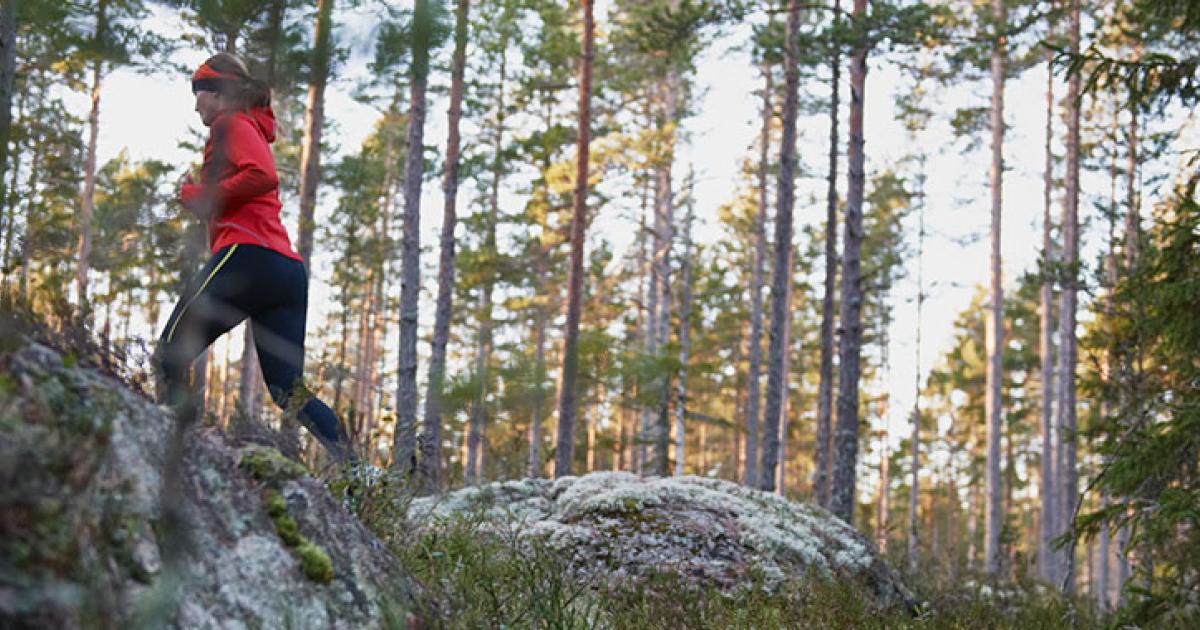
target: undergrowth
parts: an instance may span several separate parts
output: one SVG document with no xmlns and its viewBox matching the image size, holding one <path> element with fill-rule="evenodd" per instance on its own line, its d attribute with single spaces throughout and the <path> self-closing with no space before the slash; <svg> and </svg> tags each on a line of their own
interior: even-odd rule
<svg viewBox="0 0 1200 630">
<path fill-rule="evenodd" d="M 576 628 L 651 629 L 896 628 L 931 629 L 990 628 L 1019 630 L 1104 627 L 1088 606 L 1034 589 L 1015 588 L 1001 592 L 981 587 L 943 585 L 941 591 L 922 593 L 922 604 L 915 611 L 902 606 L 883 610 L 873 608 L 854 584 L 815 579 L 797 579 L 769 589 L 763 579 L 731 592 L 696 583 L 687 577 L 667 570 L 637 579 L 621 575 L 619 564 L 589 573 L 577 570 L 566 555 L 516 532 L 499 532 L 484 526 L 481 518 L 465 515 L 422 527 L 393 520 L 383 533 L 400 565 L 422 585 L 425 608 L 439 611 L 438 628 Z"/>
</svg>

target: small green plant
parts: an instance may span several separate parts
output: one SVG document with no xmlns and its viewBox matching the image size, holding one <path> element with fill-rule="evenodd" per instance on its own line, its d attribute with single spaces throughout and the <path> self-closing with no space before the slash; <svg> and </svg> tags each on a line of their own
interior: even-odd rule
<svg viewBox="0 0 1200 630">
<path fill-rule="evenodd" d="M 304 475 L 308 472 L 302 465 L 287 458 L 273 448 L 262 446 L 250 446 L 243 450 L 239 465 L 256 479 L 264 483 L 263 500 L 280 540 L 288 547 L 293 549 L 307 577 L 315 582 L 329 583 L 334 575 L 332 561 L 327 552 L 300 533 L 298 523 L 288 512 L 287 502 L 280 489 L 284 482 Z"/>
</svg>

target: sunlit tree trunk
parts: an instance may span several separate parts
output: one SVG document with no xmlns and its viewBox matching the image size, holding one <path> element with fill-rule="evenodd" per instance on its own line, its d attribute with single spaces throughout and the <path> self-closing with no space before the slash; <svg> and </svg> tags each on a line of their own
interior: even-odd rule
<svg viewBox="0 0 1200 630">
<path fill-rule="evenodd" d="M 671 279 L 671 250 L 674 239 L 674 208 L 672 170 L 676 134 L 674 130 L 681 82 L 675 71 L 669 71 L 662 85 L 662 108 L 657 128 L 665 135 L 662 141 L 667 150 L 656 157 L 654 193 L 656 246 L 653 263 L 657 280 L 656 286 L 659 293 L 657 299 L 658 313 L 656 319 L 656 345 L 660 353 L 666 350 L 670 340 L 670 327 L 672 306 Z M 659 397 L 654 419 L 651 471 L 658 476 L 667 476 L 669 472 L 670 417 L 669 412 L 671 393 L 669 372 L 665 371 L 660 375 Z"/>
<path fill-rule="evenodd" d="M 531 417 L 528 477 L 540 477 L 543 465 L 541 452 L 543 422 L 542 411 L 544 396 L 545 360 L 545 344 L 546 312 L 544 305 L 538 304 L 535 308 L 534 324 L 535 346 L 535 393 Z M 542 296 L 545 291 L 547 272 L 546 251 L 539 251 L 537 255 L 535 293 Z"/>
<path fill-rule="evenodd" d="M 987 503 L 985 517 L 984 572 L 994 576 L 1000 572 L 1000 532 L 1002 525 L 1002 482 L 1000 472 L 1000 433 L 1002 408 L 1001 387 L 1002 383 L 1003 313 L 1003 300 L 1001 254 L 1001 229 L 1004 125 L 1003 111 L 1004 69 L 1004 48 L 1006 44 L 1004 0 L 992 0 L 992 14 L 995 31 L 990 63 L 992 84 L 991 111 L 992 156 L 990 177 L 991 199 L 991 302 L 987 318 L 985 339 L 987 358 L 985 401 L 987 433 L 987 458 L 986 465 Z"/>
<path fill-rule="evenodd" d="M 1130 107 L 1130 123 L 1127 130 L 1126 191 L 1127 193 L 1124 242 L 1124 269 L 1126 273 L 1132 273 L 1137 263 L 1140 225 L 1138 196 L 1139 192 L 1138 173 L 1139 119 L 1137 105 Z M 1130 532 L 1128 526 L 1123 526 L 1116 531 L 1117 560 L 1116 573 L 1117 604 L 1122 607 L 1125 603 L 1124 590 L 1130 577 L 1129 546 Z M 1123 376 L 1129 380 L 1132 386 L 1125 406 L 1136 414 L 1140 412 L 1140 374 L 1136 373 L 1132 359 L 1127 352 L 1123 368 Z M 1141 49 L 1138 45 L 1134 51 L 1134 59 L 1141 59 Z"/>
<path fill-rule="evenodd" d="M 828 505 L 832 457 L 830 440 L 833 400 L 833 355 L 835 351 L 835 292 L 838 263 L 837 246 L 837 231 L 839 127 L 841 64 L 840 46 L 834 45 L 832 49 L 831 67 L 830 126 L 830 139 L 828 161 L 824 255 L 824 275 L 820 337 L 820 356 L 817 422 L 815 441 L 814 501 L 821 505 Z M 840 15 L 840 0 L 835 0 L 834 7 L 835 16 Z"/>
<path fill-rule="evenodd" d="M 783 394 L 780 407 L 780 415 L 778 421 L 778 454 L 776 468 L 776 493 L 780 496 L 785 496 L 786 482 L 787 441 L 789 425 L 789 412 L 791 403 L 790 388 L 793 342 L 792 331 L 794 323 L 793 297 L 795 292 L 795 283 L 789 280 L 785 297 L 788 316 L 784 319 L 783 334 Z M 793 268 L 797 249 L 793 245 L 789 250 L 787 268 Z"/>
<path fill-rule="evenodd" d="M 763 448 L 758 488 L 772 492 L 776 487 L 776 469 L 779 453 L 779 426 L 783 400 L 786 395 L 786 377 L 784 373 L 784 323 L 790 316 L 786 298 L 792 275 L 789 261 L 791 257 L 796 160 L 795 140 L 798 105 L 799 69 L 796 37 L 799 31 L 800 7 L 798 0 L 789 0 L 786 26 L 787 40 L 785 47 L 785 92 L 782 116 L 779 172 L 777 190 L 777 212 L 774 233 L 774 259 L 771 288 L 771 311 L 768 360 L 768 382 L 764 409 Z"/>
<path fill-rule="evenodd" d="M 91 86 L 91 105 L 88 120 L 88 141 L 86 147 L 84 170 L 84 188 L 81 196 L 76 278 L 78 303 L 83 311 L 83 315 L 86 319 L 90 310 L 88 295 L 88 273 L 90 266 L 90 256 L 92 245 L 91 225 L 94 212 L 97 142 L 98 138 L 101 86 L 103 76 L 104 62 L 98 57 L 91 62 L 92 79 Z M 98 45 L 107 38 L 108 19 L 107 14 L 108 0 L 98 0 L 96 11 L 96 24 L 93 41 Z"/>
<path fill-rule="evenodd" d="M 1067 131 L 1066 148 L 1065 198 L 1063 218 L 1063 264 L 1066 270 L 1066 281 L 1062 290 L 1059 335 L 1061 346 L 1059 357 L 1059 421 L 1064 448 L 1063 470 L 1059 471 L 1062 488 L 1059 510 L 1061 531 L 1065 533 L 1071 526 L 1076 499 L 1078 494 L 1076 460 L 1076 385 L 1075 381 L 1076 357 L 1076 295 L 1078 280 L 1078 228 L 1080 116 L 1081 79 L 1078 73 L 1073 73 L 1068 80 L 1068 92 L 1066 102 Z M 1080 0 L 1072 0 L 1070 5 L 1069 38 L 1071 52 L 1078 54 L 1080 43 Z M 1074 592 L 1074 545 L 1070 544 L 1064 550 L 1064 570 L 1062 585 L 1064 592 Z"/>
<path fill-rule="evenodd" d="M 683 287 L 683 293 L 680 307 L 679 352 L 679 367 L 676 383 L 675 432 L 675 462 L 674 475 L 679 476 L 685 473 L 685 416 L 687 404 L 687 369 L 690 351 L 690 322 L 693 294 L 691 225 L 693 218 L 693 192 L 689 190 L 688 212 L 684 220 Z"/>
<path fill-rule="evenodd" d="M 758 459 L 760 384 L 763 306 L 762 294 L 766 253 L 766 217 L 768 206 L 768 180 L 771 119 L 773 115 L 771 96 L 773 91 L 772 70 L 768 64 L 762 64 L 764 77 L 762 123 L 758 176 L 759 188 L 759 202 L 754 224 L 755 244 L 751 274 L 751 312 L 746 393 L 745 420 L 746 431 L 745 454 L 746 469 L 743 480 L 746 485 L 753 486 L 758 476 L 756 464 Z"/>
<path fill-rule="evenodd" d="M 920 406 L 921 384 L 922 317 L 925 298 L 923 275 L 923 256 L 925 233 L 925 158 L 922 154 L 917 179 L 918 218 L 917 259 L 917 283 L 914 376 L 914 399 L 912 415 L 910 489 L 908 520 L 907 558 L 909 575 L 917 576 L 919 568 L 919 554 L 918 511 L 920 487 L 919 479 L 921 435 L 921 410 Z"/>
<path fill-rule="evenodd" d="M 297 243 L 297 251 L 311 270 L 311 258 L 313 247 L 314 216 L 318 188 L 320 180 L 320 146 L 323 132 L 325 91 L 328 78 L 332 44 L 332 11 L 334 0 L 318 0 L 315 30 L 315 42 L 312 52 L 305 116 L 305 132 L 301 150 L 301 163 L 299 201 L 300 207 Z"/>
<path fill-rule="evenodd" d="M 416 0 L 413 12 L 413 35 L 410 90 L 410 102 L 406 146 L 402 251 L 402 268 L 398 359 L 397 416 L 393 448 L 392 467 L 403 474 L 412 475 L 416 468 L 417 360 L 416 347 L 418 328 L 420 281 L 420 198 L 424 161 L 423 137 L 426 112 L 426 88 L 433 23 L 432 10 L 428 0 Z"/>
<path fill-rule="evenodd" d="M 570 236 L 570 256 L 562 373 L 558 405 L 558 437 L 555 474 L 556 479 L 571 474 L 574 451 L 574 431 L 577 409 L 578 336 L 584 275 L 583 262 L 584 237 L 587 219 L 587 203 L 591 114 L 591 94 L 593 47 L 593 13 L 592 0 L 580 0 L 583 20 L 582 48 L 579 69 L 579 82 L 576 167 L 573 209 Z"/>
<path fill-rule="evenodd" d="M 1050 543 L 1056 532 L 1056 447 L 1054 413 L 1055 387 L 1054 350 L 1052 323 L 1053 319 L 1053 277 L 1054 263 L 1050 209 L 1053 184 L 1053 157 L 1052 153 L 1054 96 L 1053 92 L 1052 51 L 1047 51 L 1047 66 L 1046 119 L 1043 186 L 1042 280 L 1039 311 L 1040 326 L 1039 343 L 1040 373 L 1042 381 L 1041 404 L 1041 424 L 1042 446 L 1039 493 L 1041 499 L 1038 539 L 1038 573 L 1044 580 L 1054 581 L 1056 572 L 1055 553 Z"/>
<path fill-rule="evenodd" d="M 459 182 L 460 125 L 464 92 L 465 58 L 470 0 L 458 0 L 456 5 L 454 47 L 452 66 L 445 172 L 443 181 L 444 207 L 440 243 L 438 290 L 428 378 L 423 433 L 420 440 L 421 455 L 420 466 L 423 488 L 426 493 L 434 493 L 440 485 L 440 452 L 443 392 L 447 346 L 451 319 L 454 282 L 455 244 L 454 232 L 457 221 L 456 201 Z"/>
<path fill-rule="evenodd" d="M 839 370 L 837 404 L 837 428 L 834 437 L 834 462 L 829 505 L 831 511 L 845 522 L 852 523 L 855 500 L 855 475 L 858 447 L 858 406 L 859 366 L 862 330 L 861 315 L 862 304 L 861 251 L 863 232 L 862 212 L 864 188 L 864 108 L 866 65 L 869 42 L 864 38 L 855 45 L 851 61 L 851 103 L 849 120 L 848 183 L 845 223 L 840 310 Z M 867 10 L 867 0 L 855 0 L 853 15 L 857 21 L 863 19 Z"/>
</svg>

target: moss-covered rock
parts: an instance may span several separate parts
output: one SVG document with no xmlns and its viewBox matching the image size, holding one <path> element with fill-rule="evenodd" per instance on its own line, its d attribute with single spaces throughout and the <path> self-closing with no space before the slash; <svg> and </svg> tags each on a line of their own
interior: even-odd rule
<svg viewBox="0 0 1200 630">
<path fill-rule="evenodd" d="M 411 605 L 415 587 L 376 538 L 298 464 L 268 447 L 235 448 L 216 430 L 198 426 L 187 433 L 181 500 L 191 541 L 177 575 L 166 572 L 160 503 L 165 452 L 175 428 L 172 414 L 111 376 L 35 342 L 0 334 L 0 571 L 0 627 L 116 627 L 132 623 L 192 628 L 243 627 L 378 628 Z"/>
</svg>

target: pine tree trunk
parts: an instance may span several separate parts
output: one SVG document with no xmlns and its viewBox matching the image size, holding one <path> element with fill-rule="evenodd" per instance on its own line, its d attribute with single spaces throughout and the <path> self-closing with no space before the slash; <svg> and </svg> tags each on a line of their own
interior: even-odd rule
<svg viewBox="0 0 1200 630">
<path fill-rule="evenodd" d="M 477 484 L 482 474 L 483 447 L 486 416 L 486 402 L 488 382 L 490 378 L 488 367 L 490 360 L 492 337 L 492 285 L 488 281 L 483 288 L 480 306 L 480 326 L 477 342 L 477 351 L 475 359 L 475 377 L 477 381 L 477 390 L 471 408 L 468 439 L 468 456 L 464 477 L 468 485 Z"/>
<path fill-rule="evenodd" d="M 655 219 L 656 249 L 653 262 L 657 275 L 658 304 L 656 344 L 660 352 L 665 351 L 669 344 L 672 303 L 671 280 L 671 251 L 674 239 L 673 194 L 672 165 L 674 155 L 675 135 L 670 129 L 676 119 L 680 87 L 678 73 L 669 71 L 663 85 L 662 111 L 658 124 L 659 132 L 670 134 L 662 141 L 667 148 L 665 155 L 659 155 L 655 170 Z M 651 469 L 653 474 L 664 477 L 669 474 L 670 423 L 669 410 L 671 394 L 669 371 L 660 376 L 659 395 L 655 417 Z"/>
<path fill-rule="evenodd" d="M 462 115 L 462 104 L 464 92 L 465 56 L 468 26 L 469 0 L 457 0 L 456 6 L 453 63 L 452 69 L 445 171 L 443 182 L 444 201 L 443 222 L 440 237 L 440 251 L 437 300 L 427 387 L 424 428 L 420 441 L 421 456 L 420 468 L 424 492 L 431 493 L 437 491 L 440 483 L 440 452 L 443 392 L 447 346 L 451 319 L 454 282 L 455 245 L 454 232 L 457 220 L 456 204 L 458 185 L 459 156 L 461 140 L 459 127 Z"/>
<path fill-rule="evenodd" d="M 305 133 L 301 149 L 300 198 L 300 209 L 297 242 L 297 251 L 311 270 L 313 245 L 314 220 L 318 186 L 320 181 L 320 145 L 323 133 L 325 91 L 328 79 L 332 39 L 332 11 L 334 0 L 317 0 L 317 15 L 305 114 Z"/>
<path fill-rule="evenodd" d="M 570 238 L 570 260 L 568 272 L 568 288 L 564 337 L 563 364 L 558 403 L 558 430 L 555 477 L 560 478 L 571 474 L 574 452 L 574 429 L 577 407 L 578 337 L 584 274 L 583 263 L 584 238 L 587 220 L 587 203 L 591 114 L 591 93 L 593 50 L 593 11 L 592 0 L 580 0 L 583 19 L 582 47 L 579 71 L 579 81 L 576 170 Z"/>
<path fill-rule="evenodd" d="M 689 189 L 689 202 L 688 213 L 684 220 L 683 292 L 680 308 L 679 338 L 680 342 L 679 357 L 679 366 L 676 384 L 675 431 L 675 462 L 674 475 L 679 476 L 684 475 L 685 461 L 685 417 L 687 402 L 687 372 L 690 350 L 690 322 L 693 294 L 691 225 L 693 218 L 692 193 Z"/>
<path fill-rule="evenodd" d="M 259 384 L 261 377 L 252 328 L 250 321 L 246 320 L 243 325 L 243 340 L 244 348 L 240 362 L 239 397 L 246 419 L 255 423 L 261 414 L 261 401 Z"/>
<path fill-rule="evenodd" d="M 9 147 L 12 125 L 12 108 L 16 69 L 16 38 L 17 32 L 16 1 L 6 0 L 0 8 L 0 208 L 8 211 L 9 217 L 3 225 L 0 237 L 6 244 L 2 269 L 7 269 L 7 244 L 11 239 L 13 228 L 11 208 L 7 202 L 12 191 L 5 185 L 5 177 L 8 173 L 10 152 Z"/>
<path fill-rule="evenodd" d="M 1124 268 L 1126 273 L 1132 273 L 1137 263 L 1140 226 L 1138 194 L 1138 148 L 1139 144 L 1138 109 L 1135 105 L 1130 108 L 1130 122 L 1127 132 L 1126 190 L 1127 194 L 1125 231 Z M 1128 526 L 1122 526 L 1116 531 L 1117 562 L 1116 571 L 1117 606 L 1125 605 L 1124 592 L 1130 576 L 1129 549 L 1130 532 Z M 1132 385 L 1126 405 L 1136 414 L 1140 412 L 1140 374 L 1136 375 L 1131 354 L 1127 353 L 1122 367 L 1123 375 Z M 1133 56 L 1135 60 L 1141 58 L 1141 48 L 1139 44 L 1135 48 Z"/>
<path fill-rule="evenodd" d="M 1053 73 L 1051 69 L 1052 52 L 1047 52 L 1047 76 L 1044 187 L 1043 198 L 1042 281 L 1039 312 L 1040 325 L 1039 344 L 1040 372 L 1042 381 L 1041 412 L 1042 454 L 1041 460 L 1039 493 L 1041 500 L 1038 539 L 1038 571 L 1043 580 L 1055 581 L 1056 569 L 1051 541 L 1056 532 L 1056 448 L 1054 415 L 1055 387 L 1054 353 L 1052 324 L 1053 316 L 1053 281 L 1052 274 L 1054 267 L 1051 233 L 1052 229 L 1050 213 L 1053 178 L 1053 158 L 1051 150 L 1053 135 Z"/>
<path fill-rule="evenodd" d="M 77 297 L 85 321 L 90 311 L 88 292 L 88 275 L 92 242 L 91 227 L 94 211 L 97 142 L 98 138 L 101 85 L 103 70 L 103 61 L 97 58 L 92 64 L 91 107 L 88 119 L 88 139 L 84 169 L 84 186 L 81 198 L 79 222 L 79 237 L 77 249 L 77 271 L 76 275 Z M 96 38 L 102 38 L 106 22 L 105 15 L 107 0 L 100 0 L 98 7 Z"/>
<path fill-rule="evenodd" d="M 889 470 L 888 433 L 886 425 L 886 414 L 880 414 L 884 419 L 885 423 L 880 436 L 881 446 L 879 473 L 879 491 L 877 505 L 877 516 L 876 545 L 881 554 L 886 554 L 888 543 L 888 520 L 890 509 L 889 480 Z"/>
<path fill-rule="evenodd" d="M 420 204 L 424 151 L 423 137 L 426 112 L 426 88 L 433 23 L 432 10 L 428 0 L 416 0 L 414 8 L 410 106 L 406 147 L 404 198 L 405 203 L 402 246 L 402 268 L 399 337 L 397 403 L 397 421 L 394 439 L 392 467 L 404 475 L 414 474 L 416 467 L 417 377 L 417 343 L 420 287 Z"/>
<path fill-rule="evenodd" d="M 796 37 L 799 31 L 800 9 L 798 0 L 789 0 L 786 28 L 788 35 L 785 51 L 785 94 L 783 107 L 779 173 L 777 189 L 777 213 L 774 234 L 774 259 L 771 288 L 771 311 L 768 362 L 768 380 L 764 411 L 763 448 L 758 486 L 761 490 L 774 491 L 776 487 L 776 469 L 779 453 L 779 426 L 785 392 L 784 356 L 786 352 L 784 333 L 785 322 L 790 316 L 786 298 L 791 280 L 790 258 L 792 245 L 794 190 L 794 178 L 796 166 L 796 122 L 798 107 L 799 70 Z"/>
<path fill-rule="evenodd" d="M 646 216 L 648 212 L 647 186 L 644 182 L 641 187 L 641 204 L 639 217 L 638 246 L 638 292 L 637 331 L 642 337 L 642 347 L 646 356 L 653 356 L 653 313 L 656 293 L 653 289 L 653 274 L 650 267 L 647 252 L 650 240 L 646 238 L 648 231 L 646 224 Z M 643 439 L 649 423 L 649 408 L 642 403 L 637 410 L 631 437 L 631 471 L 641 475 L 646 457 L 646 451 Z M 645 379 L 639 378 L 636 383 L 638 401 L 644 396 L 646 386 Z"/>
<path fill-rule="evenodd" d="M 768 205 L 767 182 L 768 178 L 771 119 L 773 112 L 771 97 L 773 90 L 772 72 L 769 65 L 763 64 L 764 83 L 763 94 L 762 127 L 761 133 L 758 180 L 759 184 L 759 203 L 755 220 L 755 246 L 752 271 L 750 336 L 749 341 L 747 385 L 745 415 L 746 434 L 745 451 L 746 469 L 744 479 L 746 485 L 753 486 L 758 474 L 756 465 L 758 460 L 760 383 L 763 309 L 762 291 L 764 282 L 764 267 L 766 255 L 766 217 Z"/>
<path fill-rule="evenodd" d="M 1076 365 L 1076 295 L 1078 280 L 1078 228 L 1080 113 L 1078 104 L 1081 92 L 1081 81 L 1077 72 L 1068 78 L 1065 195 L 1063 222 L 1063 261 L 1067 279 L 1062 291 L 1059 334 L 1062 346 L 1059 357 L 1059 421 L 1064 449 L 1063 469 L 1059 471 L 1062 490 L 1059 508 L 1060 531 L 1066 533 L 1071 527 L 1078 493 L 1076 462 L 1076 385 L 1074 376 Z M 1080 38 L 1080 0 L 1072 0 L 1070 6 L 1069 39 L 1071 53 L 1078 53 Z M 1063 592 L 1074 593 L 1074 540 L 1064 550 L 1063 556 L 1064 569 L 1062 582 Z"/>
<path fill-rule="evenodd" d="M 544 396 L 543 386 L 545 375 L 545 341 L 546 315 L 545 308 L 540 304 L 536 304 L 535 309 L 534 333 L 535 337 L 535 393 L 531 417 L 529 458 L 528 465 L 528 476 L 532 478 L 540 477 L 543 467 L 541 449 L 543 439 L 542 432 L 542 411 Z M 535 291 L 537 295 L 543 295 L 545 291 L 547 269 L 546 252 L 538 251 Z"/>
<path fill-rule="evenodd" d="M 780 406 L 780 413 L 778 421 L 778 454 L 776 468 L 776 493 L 780 496 L 785 496 L 786 482 L 785 474 L 787 454 L 788 423 L 790 404 L 790 384 L 792 357 L 792 330 L 794 321 L 793 308 L 794 283 L 789 279 L 785 297 L 786 309 L 788 314 L 784 321 L 783 332 L 783 383 L 782 387 L 783 393 Z M 791 270 L 794 266 L 796 249 L 793 245 L 789 250 L 787 268 Z"/>
<path fill-rule="evenodd" d="M 925 233 L 924 215 L 925 211 L 925 158 L 922 154 L 917 179 L 917 195 L 918 201 L 917 284 L 914 377 L 914 399 L 912 417 L 910 486 L 907 557 L 909 576 L 918 576 L 919 564 L 918 510 L 920 486 L 919 481 L 921 439 L 920 438 L 921 414 L 920 404 L 921 388 L 921 363 L 923 308 L 925 297 L 923 278 L 923 256 Z"/>
<path fill-rule="evenodd" d="M 1005 19 L 1004 0 L 992 0 L 992 15 L 996 29 L 991 56 L 992 95 L 991 100 L 992 159 L 990 176 L 991 198 L 991 303 L 987 318 L 985 339 L 987 358 L 985 399 L 987 432 L 987 457 L 986 466 L 987 500 L 985 519 L 984 573 L 994 576 L 998 575 L 1000 568 L 1000 532 L 1003 524 L 1001 505 L 1003 492 L 1000 471 L 1000 428 L 1003 421 L 1001 390 L 1002 381 L 1003 317 L 1003 299 L 1001 259 L 1001 229 L 1004 125 L 1003 113 L 1004 67 L 1004 49 L 1006 37 L 1003 26 Z"/>
<path fill-rule="evenodd" d="M 833 393 L 833 355 L 835 351 L 835 290 L 838 264 L 837 245 L 837 212 L 838 198 L 837 185 L 839 146 L 839 127 L 841 59 L 839 46 L 834 44 L 831 62 L 830 135 L 827 182 L 826 214 L 824 256 L 824 293 L 822 301 L 822 316 L 820 328 L 820 358 L 818 396 L 818 411 L 815 441 L 814 483 L 813 498 L 818 505 L 827 506 L 829 499 L 829 482 L 832 465 L 830 437 L 832 420 Z M 834 7 L 835 14 L 840 14 L 840 0 L 835 0 Z"/>
<path fill-rule="evenodd" d="M 866 64 L 869 42 L 864 39 L 856 44 L 851 61 L 851 102 L 849 122 L 848 185 L 845 221 L 840 317 L 842 335 L 839 346 L 839 365 L 837 407 L 837 426 L 834 438 L 834 464 L 830 490 L 830 511 L 848 524 L 852 524 L 855 501 L 855 474 L 858 446 L 858 396 L 859 366 L 862 331 L 861 316 L 862 301 L 861 248 L 863 233 L 862 211 L 864 190 L 864 138 L 863 129 Z M 854 19 L 863 19 L 867 9 L 867 0 L 854 0 Z"/>
</svg>

